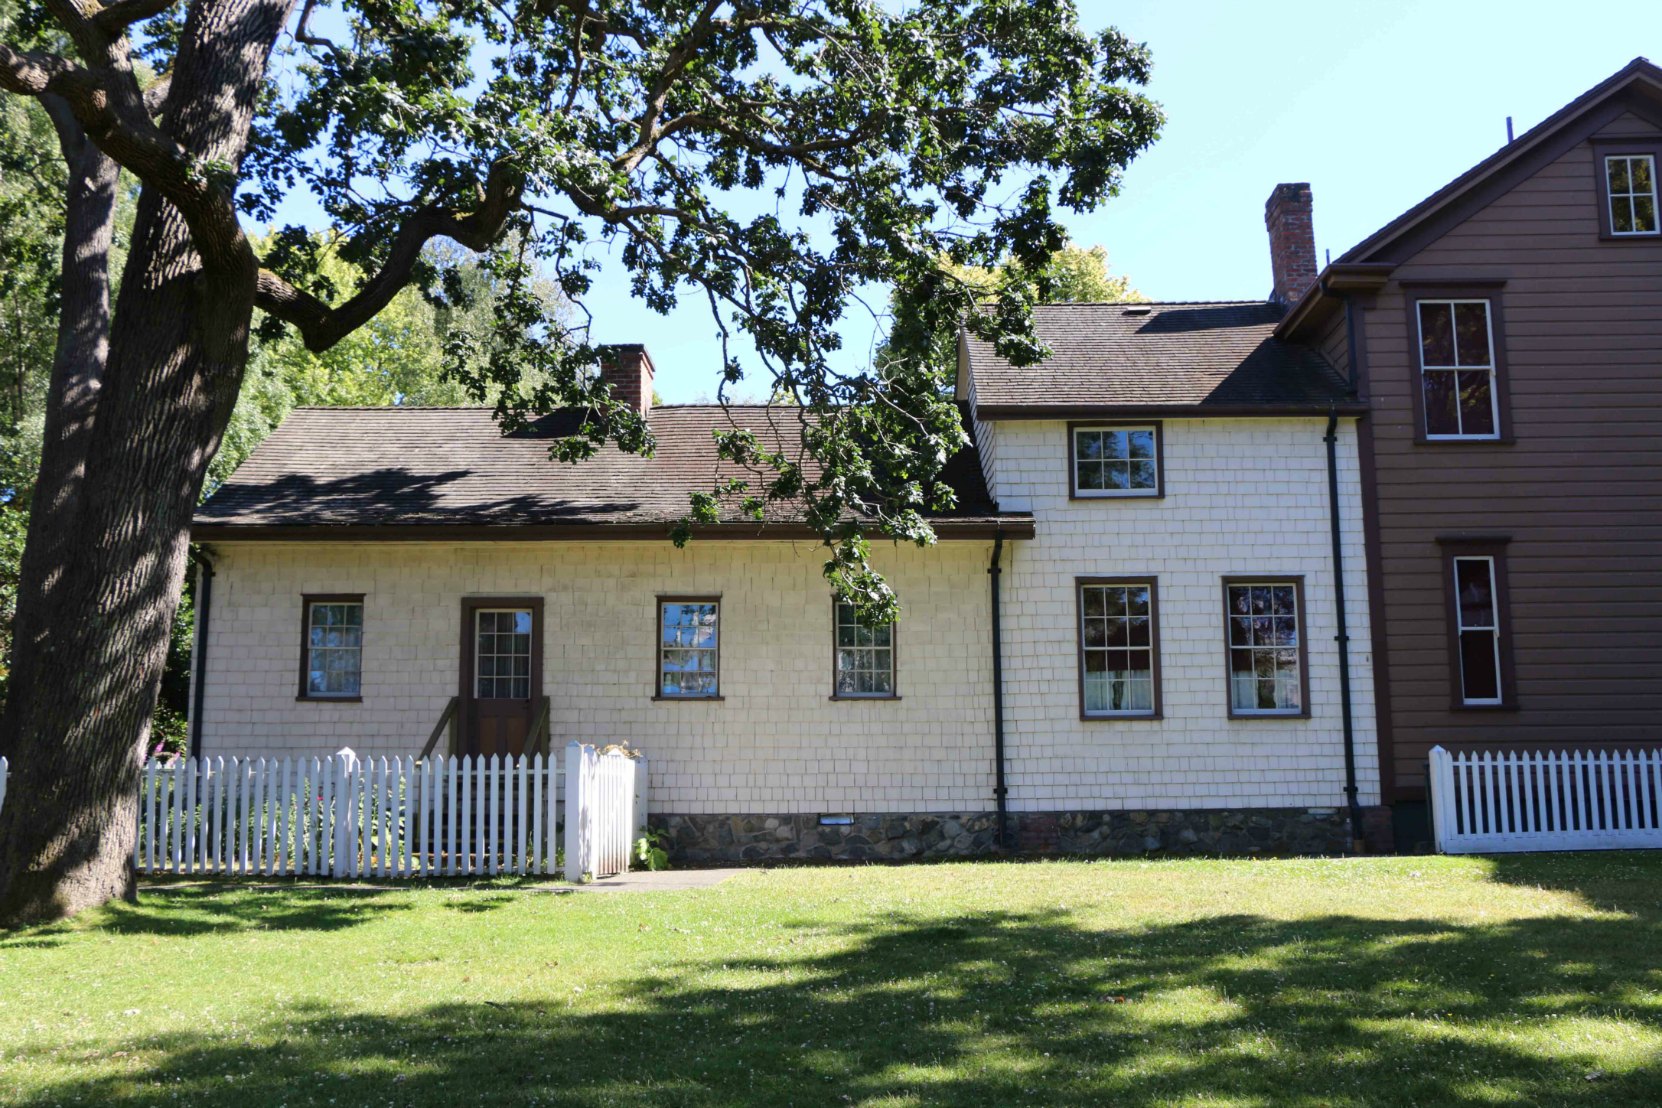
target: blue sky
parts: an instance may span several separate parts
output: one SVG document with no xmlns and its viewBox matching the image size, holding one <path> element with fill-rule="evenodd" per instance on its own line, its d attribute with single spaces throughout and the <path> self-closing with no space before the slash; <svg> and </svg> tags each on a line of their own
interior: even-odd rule
<svg viewBox="0 0 1662 1108">
<path fill-rule="evenodd" d="M 1169 121 L 1160 140 L 1130 168 L 1122 193 L 1095 212 L 1066 220 L 1077 243 L 1106 245 L 1114 268 L 1155 300 L 1262 298 L 1270 285 L 1262 202 L 1278 181 L 1309 181 L 1313 188 L 1318 254 L 1342 251 L 1504 143 L 1509 114 L 1519 134 L 1639 54 L 1662 60 L 1662 5 L 1649 0 L 1598 13 L 1554 0 L 1408 0 L 1257 3 L 1189 0 L 1081 0 L 1082 21 L 1092 29 L 1112 23 L 1152 48 L 1155 70 L 1148 92 L 1165 107 Z M 631 299 L 621 265 L 609 264 L 589 300 L 599 342 L 646 342 L 658 367 L 658 392 L 669 403 L 715 395 L 720 345 L 706 303 L 692 295 L 667 319 Z M 868 317 L 851 320 L 844 333 L 850 359 L 864 358 L 873 343 Z M 740 391 L 766 394 L 765 386 L 747 384 Z"/>
</svg>

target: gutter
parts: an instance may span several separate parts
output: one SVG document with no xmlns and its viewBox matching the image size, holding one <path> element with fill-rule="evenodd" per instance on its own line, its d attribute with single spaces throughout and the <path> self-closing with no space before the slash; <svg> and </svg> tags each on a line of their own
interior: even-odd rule
<svg viewBox="0 0 1662 1108">
<path fill-rule="evenodd" d="M 997 815 L 996 843 L 999 849 L 1008 849 L 1008 823 L 1003 689 L 1000 588 L 1002 568 L 1001 557 L 1005 534 L 1000 530 L 995 533 L 989 569 L 991 614 L 995 756 L 995 784 L 994 793 Z"/>
<path fill-rule="evenodd" d="M 1334 599 L 1337 616 L 1336 640 L 1338 648 L 1345 772 L 1345 794 L 1351 827 L 1353 852 L 1360 853 L 1363 847 L 1363 823 L 1358 797 L 1350 659 L 1340 515 L 1337 464 L 1337 437 L 1338 411 L 1333 409 L 1329 415 L 1324 441 L 1326 448 L 1329 512 L 1334 582 Z"/>
<path fill-rule="evenodd" d="M 198 567 L 195 622 L 192 650 L 192 689 L 190 717 L 188 723 L 189 757 L 196 758 L 201 757 L 204 697 L 207 668 L 207 647 L 212 598 L 212 585 L 215 574 L 211 558 L 198 547 L 192 546 L 189 554 Z"/>
</svg>

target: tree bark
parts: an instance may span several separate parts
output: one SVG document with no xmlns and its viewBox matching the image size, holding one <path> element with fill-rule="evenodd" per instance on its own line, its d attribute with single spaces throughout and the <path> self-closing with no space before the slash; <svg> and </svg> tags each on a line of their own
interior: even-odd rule
<svg viewBox="0 0 1662 1108">
<path fill-rule="evenodd" d="M 41 470 L 54 495 L 35 498 L 15 627 L 19 632 L 0 742 L 14 773 L 0 817 L 0 924 L 15 925 L 59 918 L 135 890 L 131 856 L 136 830 L 138 775 L 187 561 L 190 522 L 203 480 L 236 400 L 247 356 L 258 266 L 245 241 L 196 242 L 184 213 L 147 184 L 139 198 L 133 240 L 101 367 L 88 336 L 66 318 L 70 343 L 82 358 L 65 376 L 59 433 L 48 440 Z M 288 16 L 292 0 L 202 0 L 190 7 L 174 65 L 165 129 L 171 139 L 205 163 L 240 164 L 271 47 Z M 82 263 L 81 250 L 108 258 L 83 231 L 66 240 L 65 275 Z M 195 228 L 220 225 L 197 216 Z"/>
</svg>

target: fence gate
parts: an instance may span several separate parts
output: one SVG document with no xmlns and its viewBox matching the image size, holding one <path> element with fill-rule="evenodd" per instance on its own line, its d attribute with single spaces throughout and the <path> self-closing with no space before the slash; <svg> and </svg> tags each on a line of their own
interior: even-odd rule
<svg viewBox="0 0 1662 1108">
<path fill-rule="evenodd" d="M 644 798 L 646 760 L 615 752 L 600 753 L 595 747 L 573 742 L 567 746 L 567 780 L 565 842 L 565 878 L 574 881 L 611 876 L 628 870 L 630 850 L 636 829 L 645 822 L 644 802 L 637 807 L 637 797 Z"/>
<path fill-rule="evenodd" d="M 1662 848 L 1662 750 L 1604 751 L 1450 752 L 1439 746 L 1430 751 L 1430 779 L 1435 847 L 1440 852 L 1449 854 L 1611 849 Z"/>
</svg>

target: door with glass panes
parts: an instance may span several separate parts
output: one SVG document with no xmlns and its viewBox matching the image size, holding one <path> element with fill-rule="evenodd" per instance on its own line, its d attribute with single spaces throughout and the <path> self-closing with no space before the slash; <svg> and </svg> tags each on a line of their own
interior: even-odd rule
<svg viewBox="0 0 1662 1108">
<path fill-rule="evenodd" d="M 541 697 L 542 631 L 542 602 L 540 598 L 469 598 L 463 601 L 461 686 L 462 750 L 463 754 L 516 756 L 522 753 Z"/>
</svg>

